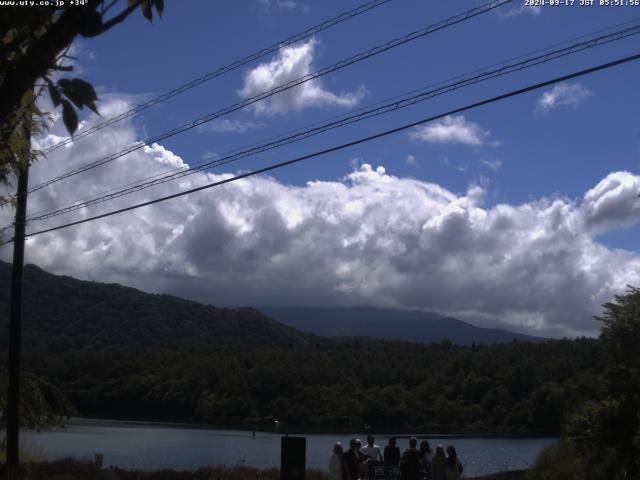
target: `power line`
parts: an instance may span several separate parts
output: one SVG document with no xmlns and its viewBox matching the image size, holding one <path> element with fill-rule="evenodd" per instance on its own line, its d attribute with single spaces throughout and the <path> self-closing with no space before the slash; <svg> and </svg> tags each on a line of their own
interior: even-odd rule
<svg viewBox="0 0 640 480">
<path fill-rule="evenodd" d="M 310 37 L 331 27 L 369 11 L 391 1 L 392 0 L 374 0 L 342 13 L 304 31 L 249 55 L 242 59 L 219 68 L 139 105 L 135 106 L 129 110 L 77 134 L 59 142 L 43 150 L 43 153 L 48 153 L 56 149 L 85 137 L 113 124 L 137 114 L 148 108 L 172 98 L 215 78 L 275 52 L 279 49 L 293 44 Z"/>
<path fill-rule="evenodd" d="M 102 214 L 76 221 L 29 233 L 25 236 L 30 237 L 93 221 L 187 195 L 192 193 L 222 185 L 294 164 L 313 158 L 335 152 L 412 128 L 439 119 L 486 105 L 565 81 L 634 61 L 640 59 L 640 53 L 612 61 L 518 89 L 471 104 L 466 105 L 455 109 L 365 137 L 346 143 L 262 168 L 188 190 L 126 207 Z M 13 242 L 12 240 L 0 244 L 0 246 Z"/>
<path fill-rule="evenodd" d="M 123 150 L 86 165 L 67 172 L 33 187 L 28 192 L 32 193 L 59 181 L 108 163 L 151 144 L 161 141 L 197 127 L 220 117 L 236 111 L 302 84 L 346 67 L 427 35 L 478 16 L 513 1 L 514 0 L 493 0 L 487 3 L 441 21 L 392 40 L 338 62 L 322 69 L 286 83 L 230 106 L 173 129 L 169 131 L 133 145 Z"/>
<path fill-rule="evenodd" d="M 211 167 L 223 165 L 260 153 L 308 138 L 312 136 L 367 119 L 405 108 L 449 92 L 535 66 L 589 49 L 623 39 L 640 33 L 640 24 L 555 50 L 492 70 L 426 91 L 421 91 L 418 95 L 402 98 L 397 97 L 391 102 L 365 110 L 360 113 L 346 116 L 341 116 L 340 120 L 331 121 L 310 129 L 300 131 L 292 135 L 269 142 L 254 147 L 185 169 L 176 169 L 175 173 L 159 174 L 141 183 L 134 182 L 106 193 L 94 196 L 87 200 L 70 202 L 72 205 L 65 207 L 54 207 L 37 213 L 28 218 L 29 222 L 48 219 L 101 203 L 190 175 Z"/>
<path fill-rule="evenodd" d="M 110 162 L 151 144 L 171 137 L 238 110 L 304 83 L 384 52 L 388 50 L 482 14 L 492 10 L 512 1 L 513 0 L 493 0 L 481 6 L 471 9 L 442 21 L 428 26 L 400 37 L 391 40 L 381 45 L 360 53 L 329 66 L 261 93 L 255 96 L 198 119 L 152 138 L 135 144 L 121 151 L 71 171 L 42 183 L 30 189 L 31 193 L 58 181 Z"/>
<path fill-rule="evenodd" d="M 385 103 L 405 98 L 409 95 L 422 92 L 427 88 L 433 88 L 460 79 L 478 72 L 487 73 L 488 69 L 507 64 L 531 55 L 547 52 L 546 55 L 551 55 L 561 50 L 549 51 L 552 49 L 594 36 L 626 25 L 630 25 L 639 21 L 640 16 L 631 20 L 623 22 L 585 34 L 504 60 L 478 69 L 437 82 L 428 86 L 417 89 L 371 104 L 354 109 L 351 114 L 342 114 L 330 117 L 322 121 L 310 124 L 243 146 L 228 151 L 223 154 L 226 158 L 237 152 L 275 140 L 281 140 L 290 135 L 301 132 L 337 119 L 342 119 L 358 112 L 362 112 Z M 117 187 L 113 187 L 105 191 L 79 199 L 67 201 L 52 207 L 33 212 L 30 218 L 46 213 L 55 211 L 68 205 L 81 204 L 88 206 L 91 201 L 129 187 L 136 187 L 151 180 L 176 172 L 185 172 L 186 176 L 190 170 L 195 169 L 199 171 L 201 167 L 215 165 L 216 161 L 223 160 L 218 158 L 214 161 L 202 164 L 198 164 L 194 167 L 185 166 L 171 169 Z M 608 42 L 603 40 L 607 37 L 621 35 L 608 41 L 617 41 L 636 32 L 631 32 L 627 35 L 622 35 L 629 30 L 625 29 L 572 45 L 566 48 L 577 48 L 572 52 L 566 54 L 575 53 L 580 45 L 588 44 L 585 48 L 595 47 Z M 0 232 L 5 230 L 12 227 L 3 227 Z M 533 61 L 530 57 L 527 61 Z"/>
<path fill-rule="evenodd" d="M 541 48 L 498 62 L 453 77 L 416 89 L 370 104 L 356 108 L 349 113 L 332 116 L 322 121 L 316 122 L 294 129 L 242 146 L 229 150 L 221 155 L 228 156 L 236 152 L 271 141 L 284 138 L 286 136 L 318 126 L 330 121 L 343 118 L 357 112 L 361 112 L 384 103 L 400 99 L 412 94 L 450 82 L 461 79 L 469 75 L 480 72 L 524 58 L 530 55 L 547 52 L 551 49 L 565 45 L 626 25 L 630 25 L 639 21 L 640 17 L 636 17 L 630 20 L 622 22 L 584 34 Z M 193 167 L 183 166 L 174 168 L 115 187 L 110 188 L 99 193 L 79 199 L 62 202 L 56 206 L 46 208 L 32 213 L 32 216 L 56 210 L 65 206 L 87 201 L 106 195 L 131 186 L 136 186 L 144 182 L 175 172 L 188 170 Z M 12 227 L 3 227 L 0 232 Z M 616 35 L 616 31 L 610 35 Z M 202 166 L 197 164 L 195 168 Z M 612 40 L 619 40 L 618 37 Z"/>
</svg>

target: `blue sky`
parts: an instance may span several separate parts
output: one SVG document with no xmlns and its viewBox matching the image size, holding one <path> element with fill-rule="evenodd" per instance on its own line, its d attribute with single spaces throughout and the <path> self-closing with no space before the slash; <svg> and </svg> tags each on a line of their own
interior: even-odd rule
<svg viewBox="0 0 640 480">
<path fill-rule="evenodd" d="M 402 134 L 275 173 L 276 177 L 295 184 L 318 178 L 333 179 L 345 175 L 346 157 L 367 159 L 372 164 L 382 163 L 396 174 L 436 181 L 455 191 L 463 191 L 471 180 L 483 175 L 491 181 L 492 201 L 520 202 L 538 196 L 556 194 L 578 197 L 613 169 L 637 170 L 640 159 L 640 130 L 637 109 L 640 91 L 632 87 L 640 66 L 635 63 L 573 81 L 592 93 L 577 105 L 557 107 L 547 112 L 535 111 L 540 91 L 464 114 L 467 120 L 476 123 L 500 143 L 498 147 L 418 142 Z M 357 2 L 220 2 L 192 1 L 188 6 L 169 2 L 164 20 L 149 24 L 140 14 L 95 41 L 82 43 L 94 60 L 81 60 L 84 76 L 106 91 L 142 95 L 158 94 L 355 6 Z M 640 7 L 583 7 L 576 4 L 571 7 L 547 7 L 537 10 L 507 5 L 498 10 L 385 53 L 322 79 L 324 88 L 332 92 L 356 92 L 360 86 L 367 90 L 358 106 L 373 103 L 548 46 L 640 17 Z M 327 66 L 345 57 L 476 6 L 479 2 L 430 2 L 394 1 L 318 35 L 311 70 Z M 292 156 L 437 113 L 520 86 L 636 52 L 637 36 L 625 40 L 454 94 L 443 96 L 377 122 L 367 122 L 288 150 Z M 209 152 L 222 152 L 351 110 L 347 107 L 329 105 L 258 117 L 250 112 L 232 115 L 230 119 L 257 124 L 261 127 L 243 134 L 207 132 L 189 133 L 165 143 L 188 161 Z M 246 67 L 212 81 L 153 110 L 137 120 L 152 135 L 239 101 Z M 495 172 L 481 162 L 501 160 L 502 166 Z M 418 167 L 406 164 L 407 155 L 415 156 Z M 289 157 L 280 153 L 267 156 L 266 161 Z"/>
<path fill-rule="evenodd" d="M 639 88 L 640 63 L 635 62 L 480 108 L 271 173 L 269 177 L 215 192 L 190 195 L 189 200 L 30 240 L 29 259 L 53 271 L 101 281 L 118 281 L 152 291 L 172 293 L 216 304 L 250 304 L 367 305 L 442 311 L 484 325 L 553 336 L 595 334 L 598 327 L 591 318 L 611 295 L 638 281 L 640 232 L 635 221 L 640 153 Z M 530 8 L 516 2 L 336 72 L 296 90 L 257 104 L 159 144 L 66 186 L 54 188 L 33 199 L 31 212 L 135 180 L 175 165 L 192 165 L 225 152 L 467 73 L 623 23 L 640 22 L 640 7 L 579 6 L 579 0 L 572 6 Z M 189 2 L 167 2 L 164 18 L 149 24 L 139 13 L 103 36 L 74 44 L 78 74 L 98 88 L 104 119 L 354 7 L 358 2 L 269 0 L 214 2 L 193 0 Z M 479 5 L 477 1 L 438 2 L 395 0 L 291 47 L 215 79 L 104 132 L 61 149 L 34 169 L 36 182 L 239 101 L 276 85 Z M 163 194 L 316 151 L 547 79 L 638 52 L 638 35 L 633 37 L 471 87 L 224 167 L 180 185 L 166 184 Z M 65 135 L 58 123 L 40 145 L 53 144 Z M 109 210 L 107 205 L 80 211 L 85 216 Z M 134 198 L 144 200 L 158 196 L 151 191 Z M 90 115 L 81 129 L 99 122 Z"/>
</svg>

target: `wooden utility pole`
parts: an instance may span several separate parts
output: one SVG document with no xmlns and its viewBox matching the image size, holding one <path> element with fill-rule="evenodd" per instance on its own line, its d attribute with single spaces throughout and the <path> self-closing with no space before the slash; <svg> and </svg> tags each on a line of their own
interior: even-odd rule
<svg viewBox="0 0 640 480">
<path fill-rule="evenodd" d="M 9 325 L 9 374 L 7 408 L 6 416 L 7 420 L 6 460 L 8 480 L 17 480 L 18 476 L 19 454 L 19 412 L 20 390 L 21 331 L 23 276 L 26 216 L 28 182 L 29 158 L 27 158 L 24 166 L 20 168 L 18 176 L 17 201 L 16 209 L 12 274 Z M 30 143 L 30 133 L 28 128 L 24 130 L 28 146 Z"/>
</svg>

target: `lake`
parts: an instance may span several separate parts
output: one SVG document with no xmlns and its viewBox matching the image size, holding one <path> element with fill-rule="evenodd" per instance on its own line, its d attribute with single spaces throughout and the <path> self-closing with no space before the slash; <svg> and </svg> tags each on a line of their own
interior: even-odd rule
<svg viewBox="0 0 640 480">
<path fill-rule="evenodd" d="M 223 430 L 201 427 L 155 423 L 82 419 L 72 419 L 65 429 L 38 433 L 29 431 L 21 434 L 21 445 L 25 450 L 44 454 L 50 459 L 65 457 L 93 460 L 95 453 L 103 453 L 105 467 L 112 466 L 152 470 L 166 468 L 189 470 L 205 465 L 216 464 L 236 465 L 241 464 L 259 467 L 280 467 L 280 433 L 266 432 L 257 432 L 254 439 L 251 431 Z M 532 464 L 540 450 L 554 442 L 555 438 L 475 438 L 456 436 L 439 436 L 431 434 L 417 437 L 427 438 L 433 448 L 438 444 L 455 446 L 468 475 L 478 475 L 506 470 L 526 468 Z M 297 435 L 307 438 L 307 467 L 327 470 L 329 457 L 336 440 L 348 446 L 349 438 L 357 436 L 364 441 L 366 435 L 324 434 Z M 408 445 L 408 435 L 397 435 L 399 449 L 404 450 Z M 387 444 L 389 435 L 376 435 L 376 443 L 382 447 Z"/>
</svg>

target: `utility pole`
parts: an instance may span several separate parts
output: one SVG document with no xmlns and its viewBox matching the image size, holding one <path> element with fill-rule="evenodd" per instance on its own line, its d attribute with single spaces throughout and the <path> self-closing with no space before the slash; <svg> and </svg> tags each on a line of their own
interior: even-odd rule
<svg viewBox="0 0 640 480">
<path fill-rule="evenodd" d="M 26 215 L 28 184 L 28 174 L 30 158 L 26 158 L 24 166 L 20 167 L 18 177 L 17 200 L 16 208 L 12 273 L 9 325 L 9 372 L 7 412 L 6 464 L 7 466 L 8 480 L 17 480 L 18 476 L 19 454 L 19 417 L 20 383 L 21 334 L 23 277 Z M 27 145 L 31 144 L 30 128 L 24 127 Z"/>
</svg>

